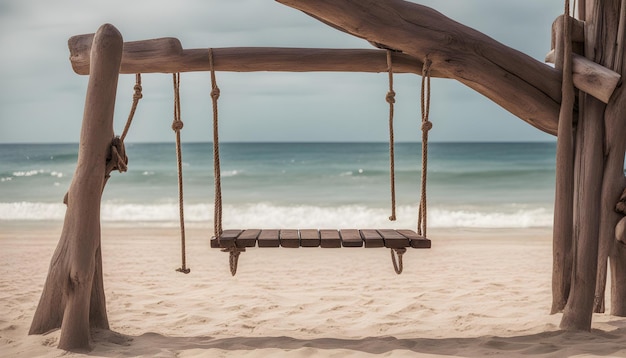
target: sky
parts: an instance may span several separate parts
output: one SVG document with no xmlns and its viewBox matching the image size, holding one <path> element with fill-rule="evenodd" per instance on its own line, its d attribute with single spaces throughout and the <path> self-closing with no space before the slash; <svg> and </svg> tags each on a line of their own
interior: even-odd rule
<svg viewBox="0 0 626 358">
<path fill-rule="evenodd" d="M 67 0 L 0 0 L 0 143 L 78 142 L 88 76 L 76 75 L 71 69 L 67 40 L 74 35 L 95 32 L 102 23 L 111 23 L 118 28 L 127 42 L 162 37 L 177 37 L 185 48 L 274 46 L 283 47 L 373 48 L 368 42 L 329 27 L 299 11 L 269 0 L 113 0 L 101 1 Z M 217 79 L 220 90 L 220 139 L 226 142 L 308 141 L 387 141 L 388 135 L 387 74 L 310 72 L 304 73 L 260 72 L 252 73 L 217 72 Z M 554 0 L 414 0 L 432 8 L 540 61 L 550 49 L 550 30 L 552 22 L 562 11 L 563 2 Z M 429 138 L 434 141 L 553 141 L 554 137 L 535 129 L 476 92 L 453 80 L 433 78 L 430 117 L 434 125 Z M 143 78 L 143 96 L 127 138 L 128 142 L 155 142 L 172 141 L 173 99 L 171 74 L 145 74 Z M 185 126 L 181 133 L 183 141 L 210 141 L 212 137 L 210 90 L 210 78 L 207 72 L 181 73 L 181 114 Z M 420 77 L 412 74 L 396 74 L 394 78 L 396 97 L 395 119 L 396 141 L 420 141 Z M 119 79 L 114 128 L 117 134 L 123 129 L 132 100 L 134 75 L 122 75 Z"/>
</svg>

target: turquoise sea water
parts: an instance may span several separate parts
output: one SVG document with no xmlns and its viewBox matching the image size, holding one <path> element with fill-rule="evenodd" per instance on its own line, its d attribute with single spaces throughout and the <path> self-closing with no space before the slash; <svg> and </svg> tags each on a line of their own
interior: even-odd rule
<svg viewBox="0 0 626 358">
<path fill-rule="evenodd" d="M 421 161 L 421 143 L 396 143 L 396 185 L 399 221 L 391 224 L 387 219 L 390 212 L 388 143 L 224 143 L 221 147 L 222 179 L 225 227 L 410 227 L 415 227 L 419 197 Z M 428 188 L 429 226 L 436 227 L 543 227 L 552 225 L 554 187 L 555 143 L 431 143 L 429 147 Z M 8 220 L 62 220 L 64 213 L 62 199 L 70 184 L 76 163 L 78 144 L 1 144 L 0 149 L 0 222 Z M 122 174 L 114 172 L 105 190 L 102 207 L 102 219 L 106 222 L 175 225 L 178 219 L 176 161 L 174 143 L 128 144 L 129 170 Z M 183 145 L 186 220 L 190 223 L 213 225 L 213 172 L 212 147 L 210 143 L 191 143 Z"/>
</svg>

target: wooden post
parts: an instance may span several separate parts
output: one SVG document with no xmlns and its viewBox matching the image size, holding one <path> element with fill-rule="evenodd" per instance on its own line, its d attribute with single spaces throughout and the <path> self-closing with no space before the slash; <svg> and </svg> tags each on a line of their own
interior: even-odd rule
<svg viewBox="0 0 626 358">
<path fill-rule="evenodd" d="M 577 160 L 577 199 L 575 259 L 571 292 L 561 323 L 562 328 L 570 330 L 590 330 L 593 310 L 604 311 L 604 295 L 607 271 L 607 258 L 610 257 L 613 275 L 612 300 L 614 314 L 626 314 L 626 250 L 615 242 L 615 228 L 619 218 L 614 209 L 624 182 L 623 168 L 624 152 L 626 148 L 626 124 L 624 120 L 626 100 L 624 89 L 620 87 L 613 94 L 606 105 L 588 95 L 582 99 L 577 141 L 581 158 Z M 585 54 L 589 59 L 623 75 L 624 53 L 623 49 L 624 29 L 626 18 L 626 0 L 607 0 L 600 3 L 596 0 L 586 0 Z"/>
<path fill-rule="evenodd" d="M 555 48 L 557 56 L 556 68 L 563 72 L 562 89 L 562 99 L 559 117 L 556 158 L 556 180 L 553 233 L 553 263 L 552 286 L 553 299 L 551 313 L 562 312 L 567 302 L 571 283 L 573 228 L 573 200 L 574 178 L 574 148 L 573 137 L 574 133 L 573 122 L 575 97 L 572 74 L 572 47 L 569 21 L 569 17 L 562 16 L 555 23 Z M 567 26 L 567 34 L 562 30 Z"/>
<path fill-rule="evenodd" d="M 105 174 L 105 168 L 113 134 L 113 116 L 123 41 L 118 29 L 106 23 L 99 29 L 94 38 L 91 54 L 91 66 L 81 133 L 77 167 L 68 194 L 67 210 L 60 240 L 51 262 L 50 269 L 39 304 L 30 329 L 30 334 L 39 334 L 61 327 L 59 348 L 67 350 L 84 350 L 89 349 L 91 327 L 108 329 L 108 324 L 102 278 L 102 266 L 100 244 L 100 204 Z"/>
</svg>

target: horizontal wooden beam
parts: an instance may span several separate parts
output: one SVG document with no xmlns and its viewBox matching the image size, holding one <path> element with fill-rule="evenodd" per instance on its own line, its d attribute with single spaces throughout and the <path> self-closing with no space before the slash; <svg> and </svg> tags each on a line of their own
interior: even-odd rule
<svg viewBox="0 0 626 358">
<path fill-rule="evenodd" d="M 611 96 L 615 90 L 621 78 L 620 74 L 609 69 L 582 56 L 576 54 L 572 54 L 572 58 L 573 82 L 575 87 L 589 94 L 607 104 Z M 546 63 L 555 63 L 555 51 L 553 50 L 546 55 Z"/>
<path fill-rule="evenodd" d="M 382 50 L 368 49 L 328 49 L 292 48 L 237 47 L 231 48 L 212 48 L 215 71 L 251 72 L 259 71 L 308 72 L 312 71 L 351 72 L 387 72 L 386 52 Z M 141 41 L 125 42 L 120 73 L 126 74 L 139 73 L 171 73 L 209 70 L 208 49 L 183 49 L 179 40 L 175 38 L 160 38 Z M 84 75 L 89 74 L 91 44 L 93 40 L 93 34 L 72 36 L 68 42 L 73 70 L 78 74 Z M 394 72 L 421 74 L 423 63 L 419 60 L 401 53 L 394 52 L 392 56 Z M 435 71 L 430 74 L 435 77 L 442 76 L 439 72 Z"/>
</svg>

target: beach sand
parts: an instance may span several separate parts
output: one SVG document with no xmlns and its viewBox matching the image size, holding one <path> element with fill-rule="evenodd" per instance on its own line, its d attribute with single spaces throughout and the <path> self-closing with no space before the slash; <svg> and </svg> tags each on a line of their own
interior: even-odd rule
<svg viewBox="0 0 626 358">
<path fill-rule="evenodd" d="M 409 250 L 405 256 L 404 274 L 394 274 L 388 249 L 252 249 L 242 254 L 237 276 L 230 277 L 227 254 L 208 247 L 211 228 L 194 227 L 187 229 L 189 276 L 174 272 L 180 265 L 180 246 L 177 228 L 133 227 L 104 223 L 102 241 L 104 276 L 109 320 L 112 331 L 95 332 L 91 357 L 361 357 L 377 355 L 399 357 L 474 357 L 492 355 L 507 357 L 626 356 L 626 318 L 595 314 L 592 332 L 559 332 L 561 314 L 550 315 L 551 234 L 549 229 L 473 230 L 454 229 L 430 230 L 433 246 L 431 250 Z M 27 334 L 46 276 L 49 263 L 61 230 L 61 223 L 3 222 L 0 233 L 0 357 L 47 357 L 74 356 L 56 348 L 60 332 L 31 336 Z"/>
</svg>

